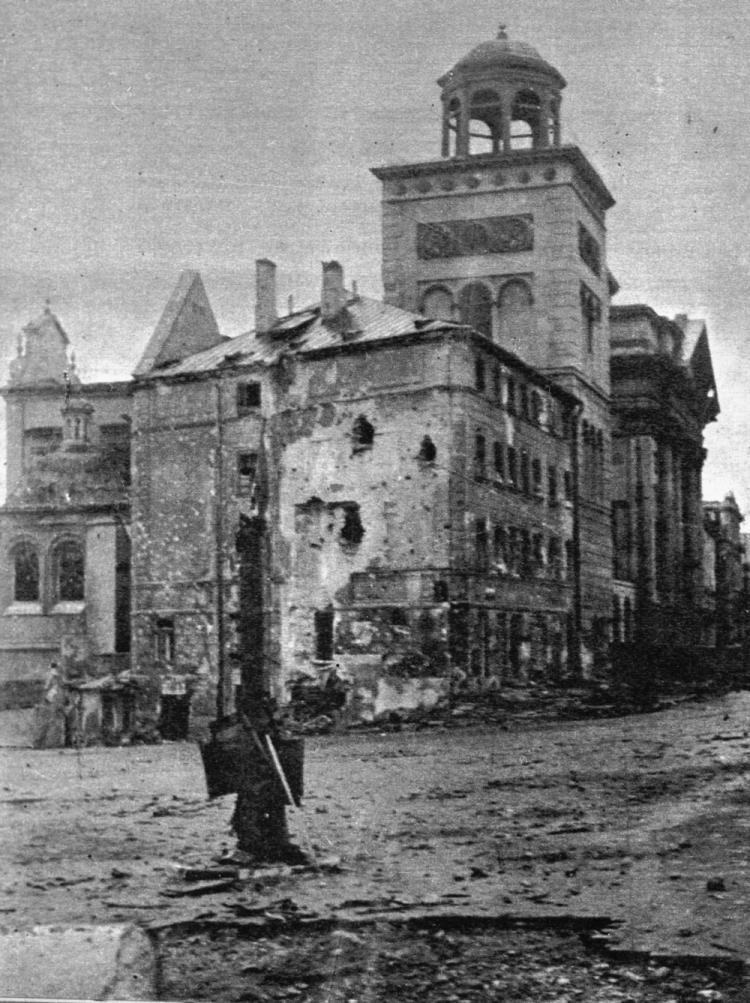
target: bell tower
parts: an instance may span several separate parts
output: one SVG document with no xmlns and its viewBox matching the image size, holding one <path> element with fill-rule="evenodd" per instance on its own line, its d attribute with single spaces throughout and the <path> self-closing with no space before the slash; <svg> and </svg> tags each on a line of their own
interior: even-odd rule
<svg viewBox="0 0 750 1003">
<path fill-rule="evenodd" d="M 579 379 L 596 388 L 604 401 L 609 396 L 609 343 L 607 319 L 610 292 L 605 249 L 605 213 L 615 202 L 599 175 L 577 147 L 562 143 L 561 95 L 567 81 L 528 44 L 510 39 L 503 27 L 496 38 L 476 46 L 437 81 L 442 93 L 441 160 L 373 169 L 383 186 L 383 279 L 386 302 L 433 316 L 465 322 L 531 364 L 566 383 Z"/>
<path fill-rule="evenodd" d="M 426 315 L 465 324 L 573 394 L 581 403 L 579 419 L 569 433 L 575 437 L 575 549 L 579 566 L 583 634 L 601 643 L 611 614 L 610 440 L 609 299 L 616 286 L 607 269 L 605 216 L 614 201 L 604 182 L 579 148 L 563 142 L 561 112 L 564 77 L 530 45 L 509 38 L 503 26 L 495 39 L 478 44 L 437 81 L 441 90 L 440 159 L 375 168 L 373 172 L 382 184 L 382 272 L 386 302 Z"/>
</svg>

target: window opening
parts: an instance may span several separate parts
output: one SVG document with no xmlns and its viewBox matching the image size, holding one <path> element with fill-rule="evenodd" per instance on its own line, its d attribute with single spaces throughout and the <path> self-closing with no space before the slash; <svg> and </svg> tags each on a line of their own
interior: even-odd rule
<svg viewBox="0 0 750 1003">
<path fill-rule="evenodd" d="M 433 590 L 433 597 L 436 602 L 449 602 L 449 592 L 448 583 L 441 580 L 434 581 Z"/>
<path fill-rule="evenodd" d="M 175 628 L 174 619 L 170 617 L 163 617 L 156 620 L 154 635 L 155 649 L 155 655 L 157 660 L 161 663 L 167 666 L 172 666 L 174 662 L 175 650 Z"/>
<path fill-rule="evenodd" d="M 38 554 L 35 547 L 29 543 L 21 543 L 14 548 L 13 555 L 14 581 L 14 602 L 39 602 L 39 563 Z"/>
<path fill-rule="evenodd" d="M 354 441 L 355 449 L 363 449 L 373 446 L 375 430 L 373 426 L 364 415 L 360 415 L 356 420 L 352 430 L 352 434 Z"/>
<path fill-rule="evenodd" d="M 488 527 L 486 518 L 481 517 L 476 519 L 475 528 L 476 554 L 476 559 L 477 565 L 480 570 L 486 570 L 489 563 L 488 538 Z"/>
<path fill-rule="evenodd" d="M 533 306 L 531 291 L 527 283 L 521 280 L 511 280 L 504 285 L 501 291 L 499 299 L 499 312 L 500 342 L 506 347 L 517 349 L 523 347 L 528 341 L 531 335 L 532 327 Z"/>
<path fill-rule="evenodd" d="M 497 478 L 504 480 L 505 476 L 505 454 L 504 445 L 501 443 L 496 441 L 493 446 L 494 458 L 494 468 Z"/>
<path fill-rule="evenodd" d="M 418 457 L 421 460 L 425 462 L 434 462 L 436 458 L 437 452 L 436 447 L 429 435 L 425 435 L 422 440 Z"/>
<path fill-rule="evenodd" d="M 257 472 L 258 458 L 258 454 L 254 452 L 239 452 L 237 458 L 238 492 L 243 495 L 252 494 L 255 486 Z"/>
<path fill-rule="evenodd" d="M 487 337 L 491 337 L 492 325 L 492 301 L 490 291 L 482 283 L 470 283 L 460 291 L 458 301 L 460 318 L 462 323 L 474 329 Z"/>
<path fill-rule="evenodd" d="M 537 94 L 531 90 L 522 90 L 517 94 L 512 107 L 510 130 L 510 141 L 511 149 L 530 149 L 540 144 L 541 110 L 541 103 Z"/>
<path fill-rule="evenodd" d="M 359 545 L 363 538 L 365 531 L 361 521 L 359 507 L 357 504 L 349 504 L 344 506 L 344 519 L 340 534 L 341 540 L 343 544 L 353 547 Z"/>
<path fill-rule="evenodd" d="M 236 392 L 236 403 L 238 415 L 245 414 L 261 405 L 261 384 L 258 382 L 242 382 L 237 385 Z"/>
<path fill-rule="evenodd" d="M 494 530 L 494 557 L 495 563 L 499 570 L 506 571 L 508 563 L 508 535 L 506 529 L 500 526 L 496 526 Z"/>
<path fill-rule="evenodd" d="M 500 152 L 502 145 L 502 110 L 500 96 L 493 90 L 483 90 L 475 93 L 471 99 L 469 129 L 469 151 L 471 155 L 491 154 Z"/>
<path fill-rule="evenodd" d="M 539 459 L 536 458 L 532 460 L 532 476 L 533 490 L 535 494 L 539 495 L 543 494 L 542 475 L 542 465 Z"/>
<path fill-rule="evenodd" d="M 59 601 L 82 601 L 84 597 L 84 557 L 82 547 L 75 541 L 68 541 L 58 545 L 54 553 L 54 588 L 55 598 Z"/>
<path fill-rule="evenodd" d="M 486 454 L 486 449 L 485 436 L 478 433 L 475 437 L 475 476 L 482 477 L 485 475 Z"/>
<path fill-rule="evenodd" d="M 550 465 L 548 468 L 548 497 L 550 505 L 556 505 L 558 501 L 558 486 L 557 471 L 554 466 Z"/>
<path fill-rule="evenodd" d="M 436 287 L 426 291 L 423 297 L 421 311 L 423 315 L 431 319 L 447 320 L 451 320 L 453 316 L 453 302 L 451 294 L 446 290 L 440 287 Z"/>
<path fill-rule="evenodd" d="M 567 502 L 573 502 L 573 480 L 571 471 L 566 470 L 563 472 L 564 492 L 564 497 Z"/>
<path fill-rule="evenodd" d="M 517 452 L 514 446 L 509 446 L 507 451 L 508 467 L 508 477 L 513 487 L 518 488 L 518 475 Z"/>
<path fill-rule="evenodd" d="M 525 450 L 521 452 L 520 471 L 521 489 L 523 493 L 528 494 L 530 493 L 530 467 L 528 454 Z"/>
<path fill-rule="evenodd" d="M 316 659 L 320 661 L 329 661 L 333 659 L 334 649 L 334 612 L 332 608 L 323 610 L 316 610 L 314 614 L 315 641 Z"/>
<path fill-rule="evenodd" d="M 485 365 L 484 361 L 481 357 L 477 357 L 475 361 L 475 387 L 478 392 L 484 392 L 486 388 L 486 382 Z"/>
</svg>

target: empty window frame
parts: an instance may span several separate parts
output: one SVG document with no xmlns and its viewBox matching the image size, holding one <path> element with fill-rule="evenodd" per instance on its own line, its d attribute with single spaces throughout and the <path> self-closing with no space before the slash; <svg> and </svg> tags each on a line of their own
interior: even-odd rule
<svg viewBox="0 0 750 1003">
<path fill-rule="evenodd" d="M 478 570 L 487 570 L 489 563 L 489 554 L 488 523 L 486 517 L 477 517 L 475 524 L 475 542 L 476 562 Z"/>
<path fill-rule="evenodd" d="M 541 461 L 537 458 L 532 459 L 532 488 L 535 495 L 542 496 L 543 492 L 542 467 Z"/>
<path fill-rule="evenodd" d="M 256 381 L 238 383 L 236 389 L 236 406 L 238 415 L 243 415 L 249 413 L 261 406 L 261 384 Z"/>
<path fill-rule="evenodd" d="M 355 451 L 372 448 L 374 440 L 375 430 L 373 426 L 364 415 L 359 415 L 352 428 L 352 437 Z"/>
<path fill-rule="evenodd" d="M 237 454 L 237 485 L 238 493 L 244 495 L 252 495 L 256 484 L 258 461 L 258 454 L 254 452 L 244 451 Z"/>
<path fill-rule="evenodd" d="M 504 480 L 505 478 L 505 448 L 503 443 L 495 441 L 493 445 L 494 472 L 497 479 Z"/>
<path fill-rule="evenodd" d="M 486 369 L 484 360 L 480 357 L 475 358 L 475 389 L 482 394 L 486 388 Z"/>
<path fill-rule="evenodd" d="M 486 468 L 486 441 L 483 434 L 477 433 L 475 437 L 475 476 L 480 478 L 485 476 Z"/>
<path fill-rule="evenodd" d="M 173 617 L 158 617 L 154 626 L 154 654 L 157 661 L 163 665 L 171 667 L 174 663 L 175 655 L 175 626 Z"/>
<path fill-rule="evenodd" d="M 11 560 L 14 578 L 13 583 L 13 597 L 15 602 L 38 602 L 40 597 L 39 557 L 36 547 L 28 542 L 21 542 L 15 546 L 11 552 Z"/>
<path fill-rule="evenodd" d="M 85 588 L 84 565 L 84 554 L 82 546 L 76 541 L 68 540 L 60 543 L 56 546 L 52 554 L 52 583 L 54 599 L 59 602 L 74 601 L 83 601 Z"/>
<path fill-rule="evenodd" d="M 520 466 L 520 485 L 521 489 L 524 494 L 529 494 L 531 486 L 530 471 L 530 462 L 528 453 L 524 450 L 521 451 Z"/>
<path fill-rule="evenodd" d="M 330 608 L 323 610 L 316 610 L 314 614 L 315 644 L 316 660 L 321 661 L 329 661 L 333 659 L 334 651 L 334 610 Z"/>
</svg>

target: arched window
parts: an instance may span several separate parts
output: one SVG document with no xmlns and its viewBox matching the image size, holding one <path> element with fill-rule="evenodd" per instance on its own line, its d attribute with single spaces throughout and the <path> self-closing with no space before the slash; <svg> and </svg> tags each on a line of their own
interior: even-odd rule
<svg viewBox="0 0 750 1003">
<path fill-rule="evenodd" d="M 449 291 L 443 287 L 437 286 L 429 289 L 425 292 L 422 301 L 421 312 L 430 319 L 451 320 L 453 316 L 453 302 L 452 297 Z"/>
<path fill-rule="evenodd" d="M 52 565 L 53 569 L 53 590 L 54 598 L 58 601 L 82 601 L 84 597 L 84 556 L 82 546 L 77 541 L 64 541 L 54 549 Z"/>
<path fill-rule="evenodd" d="M 513 103 L 510 128 L 511 136 L 511 149 L 529 149 L 540 145 L 541 109 L 541 103 L 537 94 L 531 90 L 522 90 L 517 94 Z"/>
<path fill-rule="evenodd" d="M 14 586 L 13 597 L 15 602 L 39 602 L 39 561 L 37 551 L 33 544 L 26 542 L 21 542 L 14 547 L 12 553 L 12 562 L 14 574 Z"/>
<path fill-rule="evenodd" d="M 459 310 L 461 321 L 487 337 L 491 337 L 492 329 L 492 300 L 491 295 L 487 287 L 480 283 L 471 283 L 462 289 L 459 295 Z"/>
<path fill-rule="evenodd" d="M 448 104 L 446 111 L 444 142 L 444 156 L 454 157 L 458 155 L 458 138 L 461 110 L 461 103 L 459 99 L 454 97 Z"/>
<path fill-rule="evenodd" d="M 499 153 L 502 143 L 502 113 L 500 96 L 493 90 L 482 90 L 475 93 L 472 97 L 470 106 L 469 139 L 469 153 L 473 155 Z"/>
<path fill-rule="evenodd" d="M 515 351 L 522 353 L 527 350 L 529 340 L 532 334 L 533 306 L 531 291 L 525 281 L 513 279 L 504 285 L 499 296 L 499 320 L 500 342 L 503 346 Z"/>
</svg>

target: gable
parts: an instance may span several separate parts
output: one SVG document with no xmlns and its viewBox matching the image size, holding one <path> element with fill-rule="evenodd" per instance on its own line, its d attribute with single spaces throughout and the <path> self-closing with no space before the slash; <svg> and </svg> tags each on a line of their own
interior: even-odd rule
<svg viewBox="0 0 750 1003">
<path fill-rule="evenodd" d="M 144 375 L 155 369 L 181 361 L 185 358 L 215 346 L 224 340 L 220 333 L 201 278 L 197 271 L 183 271 L 176 286 L 134 372 L 135 376 Z"/>
</svg>

